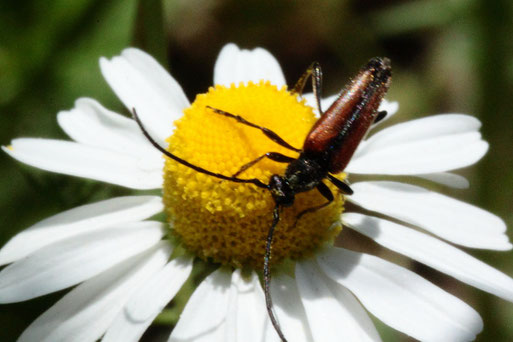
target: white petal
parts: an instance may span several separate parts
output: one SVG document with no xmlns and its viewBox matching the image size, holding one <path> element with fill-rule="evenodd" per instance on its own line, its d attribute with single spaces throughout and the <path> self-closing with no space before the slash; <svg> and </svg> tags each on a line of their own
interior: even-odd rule
<svg viewBox="0 0 513 342">
<path fill-rule="evenodd" d="M 284 274 L 280 274 L 272 278 L 271 287 L 271 291 L 275 314 L 285 336 L 289 341 L 300 342 L 314 342 L 310 329 L 295 281 L 294 279 Z M 279 340 L 278 336 L 272 324 L 268 324 L 267 328 L 265 341 L 270 341 Z"/>
<path fill-rule="evenodd" d="M 388 325 L 421 341 L 451 342 L 458 341 L 470 341 L 475 339 L 477 333 L 481 332 L 483 325 L 482 320 L 476 311 L 462 301 L 446 292 L 414 273 L 408 270 L 373 256 L 336 248 L 332 248 L 318 256 L 318 262 L 326 275 L 343 286 L 347 287 L 371 313 Z"/>
<path fill-rule="evenodd" d="M 57 242 L 39 250 L 31 255 L 8 266 L 0 272 L 0 303 L 11 303 L 27 300 L 72 286 L 89 279 L 123 261 L 154 246 L 164 235 L 165 229 L 162 223 L 148 221 L 128 224 L 81 235 Z"/>
<path fill-rule="evenodd" d="M 141 287 L 136 291 L 108 329 L 102 340 L 104 342 L 118 341 L 123 342 L 138 341 L 145 331 L 155 318 L 164 308 L 167 304 L 176 294 L 190 275 L 192 268 L 192 258 L 179 258 L 171 261 L 161 270 L 153 276 Z"/>
<path fill-rule="evenodd" d="M 489 292 L 509 301 L 513 301 L 513 279 L 453 246 L 438 239 L 403 226 L 386 220 L 355 213 L 348 213 L 343 215 L 343 222 L 350 227 L 371 238 L 381 245 L 411 258 L 449 275 L 461 281 L 485 291 Z"/>
<path fill-rule="evenodd" d="M 154 274 L 158 272 L 166 263 L 171 251 L 168 242 L 163 242 L 149 251 L 134 257 L 113 269 L 103 273 L 92 279 L 80 285 L 67 294 L 26 329 L 18 341 L 23 342 L 47 342 L 64 341 L 68 342 L 83 341 L 96 341 L 102 336 L 133 292 Z"/>
<path fill-rule="evenodd" d="M 476 119 L 466 115 L 456 114 L 445 114 L 411 121 L 393 126 L 380 131 L 363 143 L 346 169 L 347 172 L 362 174 L 392 174 L 409 175 L 442 172 L 468 166 L 478 161 L 487 152 L 488 144 L 482 140 L 479 132 L 480 122 Z"/>
<path fill-rule="evenodd" d="M 249 280 L 241 276 L 240 269 L 237 269 L 232 276 L 231 291 L 232 293 L 230 306 L 228 310 L 226 325 L 226 337 L 225 341 L 243 342 L 258 342 L 265 341 L 264 336 L 268 326 L 271 324 L 266 311 L 264 295 L 260 285 L 258 277 L 253 271 Z M 272 340 L 278 341 L 276 338 Z"/>
<path fill-rule="evenodd" d="M 187 341 L 202 342 L 225 342 L 225 324 L 230 298 L 230 292 L 231 274 L 224 269 L 220 269 L 207 277 L 195 291 L 187 303 L 182 314 L 169 339 L 170 342 L 183 342 Z"/>
<path fill-rule="evenodd" d="M 505 233 L 506 225 L 500 218 L 486 211 L 471 205 L 431 191 L 415 186 L 401 183 L 384 181 L 353 183 L 351 186 L 354 191 L 353 196 L 347 197 L 350 201 L 368 209 L 387 215 L 418 226 L 449 241 L 468 247 L 499 250 L 510 250 L 512 246 Z"/>
<path fill-rule="evenodd" d="M 162 168 L 163 160 L 161 153 L 152 146 L 144 136 L 135 121 L 114 112 L 108 110 L 96 101 L 92 99 L 84 98 L 76 100 L 74 109 L 59 112 L 57 118 L 60 126 L 72 139 L 83 144 L 97 147 L 139 157 L 151 156 L 159 162 L 159 168 Z"/>
<path fill-rule="evenodd" d="M 451 173 L 444 172 L 442 173 L 420 174 L 414 176 L 421 178 L 444 185 L 454 188 L 460 189 L 464 189 L 469 188 L 469 181 L 463 176 Z"/>
<path fill-rule="evenodd" d="M 403 143 L 407 143 L 413 140 L 419 140 L 435 138 L 439 138 L 448 135 L 456 135 L 464 133 L 475 132 L 479 131 L 481 124 L 479 120 L 470 116 L 462 114 L 442 114 L 422 118 L 398 124 L 376 133 L 369 141 L 369 146 L 374 145 L 393 145 Z"/>
<path fill-rule="evenodd" d="M 180 111 L 189 106 L 190 103 L 178 82 L 150 55 L 143 51 L 136 48 L 128 48 L 122 51 L 122 55 L 132 66 L 151 81 L 153 86 L 160 91 L 162 96 L 172 102 Z"/>
<path fill-rule="evenodd" d="M 395 114 L 396 114 L 399 108 L 399 103 L 396 101 L 388 101 L 385 99 L 383 99 L 378 109 L 378 111 L 387 111 L 387 116 L 382 120 L 387 120 L 393 116 Z"/>
<path fill-rule="evenodd" d="M 296 276 L 297 284 L 311 329 L 315 341 L 381 341 L 377 332 L 370 319 L 360 305 L 350 293 L 325 277 L 314 262 L 310 261 L 305 261 L 296 264 Z"/>
<path fill-rule="evenodd" d="M 4 151 L 14 158 L 24 163 L 49 171 L 98 180 L 135 189 L 153 189 L 162 187 L 162 171 L 153 164 L 148 165 L 148 159 L 143 157 L 136 157 L 100 148 L 67 141 L 31 138 L 23 138 L 13 140 L 10 147 L 2 147 Z"/>
<path fill-rule="evenodd" d="M 285 79 L 278 61 L 266 50 L 261 48 L 257 48 L 252 50 L 239 49 L 236 45 L 231 43 L 224 46 L 217 59 L 214 70 L 214 84 L 229 86 L 233 83 L 237 85 L 241 82 L 246 83 L 250 81 L 257 83 L 261 80 L 269 81 L 274 85 L 280 87 L 286 85 Z"/>
<path fill-rule="evenodd" d="M 71 209 L 41 221 L 16 235 L 0 250 L 0 266 L 20 259 L 43 247 L 58 241 L 87 232 L 91 232 L 112 225 L 120 225 L 145 219 L 163 210 L 162 199 L 156 196 L 129 196 L 110 199 L 86 205 Z"/>
<path fill-rule="evenodd" d="M 100 65 L 103 75 L 113 90 L 125 105 L 129 111 L 135 109 L 148 130 L 160 144 L 165 145 L 165 139 L 173 133 L 173 122 L 182 115 L 182 110 L 189 106 L 189 102 L 180 86 L 152 57 L 137 49 L 131 48 L 123 51 L 122 55 L 114 57 L 110 60 L 104 58 L 100 58 Z"/>
</svg>

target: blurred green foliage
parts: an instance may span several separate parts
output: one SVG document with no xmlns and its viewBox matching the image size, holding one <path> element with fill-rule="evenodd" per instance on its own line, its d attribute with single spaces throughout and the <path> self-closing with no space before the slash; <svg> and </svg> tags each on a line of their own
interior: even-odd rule
<svg viewBox="0 0 513 342">
<path fill-rule="evenodd" d="M 99 0 L 51 1 L 30 0 L 26 1 L 1 1 L 0 9 L 0 143 L 7 145 L 12 138 L 26 136 L 65 138 L 56 123 L 55 114 L 60 110 L 71 108 L 78 97 L 94 97 L 107 107 L 122 113 L 127 113 L 100 76 L 98 57 L 116 55 L 126 46 L 138 46 L 148 51 L 168 67 L 192 101 L 195 93 L 204 92 L 212 82 L 212 72 L 217 53 L 226 42 L 234 42 L 245 48 L 264 46 L 279 59 L 288 80 L 291 84 L 314 59 L 323 65 L 326 95 L 337 92 L 355 70 L 369 58 L 376 55 L 386 55 L 393 60 L 394 80 L 388 99 L 400 101 L 400 111 L 393 121 L 446 112 L 462 112 L 478 116 L 483 121 L 483 134 L 490 143 L 490 151 L 478 166 L 461 172 L 471 180 L 471 190 L 436 189 L 476 204 L 501 216 L 512 229 L 513 147 L 513 42 L 513 3 L 508 0 L 444 0 L 330 1 L 142 0 Z M 0 246 L 17 232 L 46 217 L 75 206 L 120 194 L 130 194 L 129 190 L 101 183 L 43 172 L 16 162 L 0 153 L 0 214 L 3 224 L 0 233 Z M 439 275 L 415 264 L 418 271 L 467 301 L 483 315 L 485 328 L 478 341 L 513 341 L 513 305 Z M 62 295 L 56 294 L 24 303 L 0 306 L 0 341 L 13 341 L 27 325 Z M 475 254 L 507 273 L 513 275 L 512 253 L 479 252 Z M 402 335 L 379 324 L 384 341 L 408 340 Z M 159 335 L 158 328 L 148 339 Z"/>
</svg>

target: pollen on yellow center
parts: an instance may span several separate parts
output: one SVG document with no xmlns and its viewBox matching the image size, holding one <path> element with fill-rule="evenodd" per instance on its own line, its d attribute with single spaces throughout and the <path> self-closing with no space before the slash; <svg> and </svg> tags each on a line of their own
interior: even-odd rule
<svg viewBox="0 0 513 342">
<path fill-rule="evenodd" d="M 308 106 L 296 95 L 262 81 L 258 84 L 251 83 L 228 87 L 217 85 L 206 93 L 198 95 L 192 105 L 184 111 L 184 116 L 175 123 L 176 129 L 170 138 L 168 150 L 187 161 L 210 171 L 230 176 L 237 172 L 241 166 L 268 152 L 278 152 L 293 157 L 299 155 L 279 145 L 264 135 L 260 130 L 243 125 L 235 120 L 215 113 L 208 106 L 241 116 L 248 121 L 272 130 L 293 146 L 301 149 L 305 137 L 316 120 L 312 108 Z M 239 184 L 218 179 L 195 171 L 167 158 L 164 171 L 164 202 L 173 233 L 177 235 L 186 248 L 202 258 L 238 267 L 250 267 L 260 269 L 262 265 L 266 239 L 271 224 L 274 201 L 268 191 L 249 184 Z M 336 199 L 330 206 L 314 213 L 305 214 L 294 226 L 298 212 L 323 203 L 327 200 L 315 190 L 297 195 L 294 206 L 283 210 L 280 223 L 276 228 L 271 259 L 275 263 L 285 258 L 297 259 L 311 253 L 322 244 L 333 239 L 340 230 L 339 218 L 342 211 L 343 199 L 335 188 L 331 187 Z M 284 173 L 287 164 L 263 160 L 241 174 L 239 178 L 257 178 L 267 184 L 271 175 Z"/>
</svg>

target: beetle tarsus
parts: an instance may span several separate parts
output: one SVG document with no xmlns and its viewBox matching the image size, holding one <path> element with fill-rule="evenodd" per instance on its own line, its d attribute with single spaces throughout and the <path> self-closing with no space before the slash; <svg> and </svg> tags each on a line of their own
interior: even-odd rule
<svg viewBox="0 0 513 342">
<path fill-rule="evenodd" d="M 385 110 L 381 111 L 380 110 L 377 114 L 375 121 L 374 119 L 374 124 L 375 124 L 383 120 L 388 114 L 389 113 Z"/>
</svg>

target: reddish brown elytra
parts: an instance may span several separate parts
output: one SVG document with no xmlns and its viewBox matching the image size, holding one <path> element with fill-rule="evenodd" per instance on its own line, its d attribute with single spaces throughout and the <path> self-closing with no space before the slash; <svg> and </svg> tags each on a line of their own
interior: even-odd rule
<svg viewBox="0 0 513 342">
<path fill-rule="evenodd" d="M 317 122 L 313 127 L 304 142 L 303 151 L 313 154 L 321 154 L 325 151 L 329 152 L 330 163 L 328 168 L 330 173 L 338 173 L 343 171 L 371 124 L 375 122 L 379 112 L 377 110 L 390 84 L 391 76 L 390 61 L 386 58 L 374 58 L 364 67 Z"/>
<path fill-rule="evenodd" d="M 260 130 L 273 141 L 286 148 L 301 153 L 297 159 L 275 152 L 269 152 L 244 165 L 232 177 L 212 172 L 192 164 L 171 153 L 156 143 L 143 126 L 134 108 L 132 113 L 143 133 L 154 146 L 166 156 L 194 170 L 217 178 L 234 182 L 252 184 L 270 191 L 275 202 L 273 213 L 273 221 L 267 237 L 263 271 L 264 277 L 264 290 L 268 314 L 275 329 L 282 341 L 287 341 L 274 315 L 270 290 L 271 275 L 270 270 L 271 249 L 274 231 L 279 221 L 281 208 L 293 205 L 296 194 L 316 188 L 327 200 L 324 204 L 305 210 L 298 215 L 297 219 L 307 213 L 318 210 L 328 205 L 334 200 L 334 196 L 323 180 L 327 179 L 345 194 L 353 194 L 350 186 L 331 175 L 343 171 L 372 124 L 386 117 L 386 112 L 377 111 L 390 85 L 391 79 L 391 71 L 390 60 L 386 58 L 373 58 L 363 67 L 355 78 L 346 86 L 337 99 L 324 113 L 321 109 L 320 97 L 322 78 L 321 68 L 317 63 L 313 63 L 297 82 L 293 90 L 300 95 L 310 75 L 312 79 L 312 85 L 318 108 L 321 116 L 307 136 L 301 149 L 294 148 L 270 129 L 249 122 L 240 116 L 216 108 L 208 107 L 215 113 L 234 119 L 240 123 Z M 257 179 L 244 179 L 237 176 L 264 158 L 288 164 L 284 175 L 272 175 L 268 185 Z"/>
</svg>

